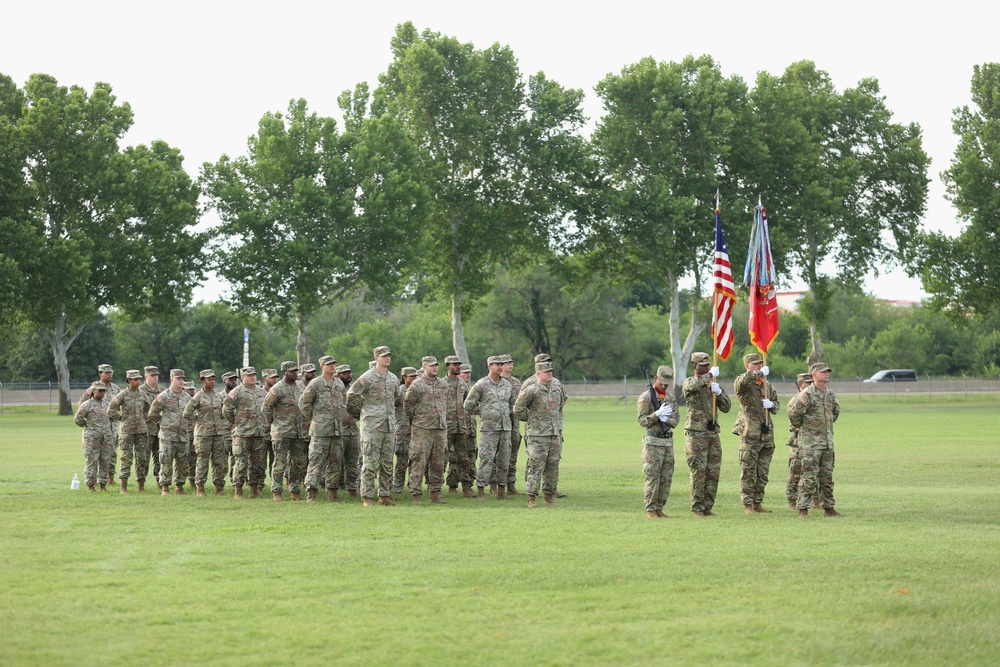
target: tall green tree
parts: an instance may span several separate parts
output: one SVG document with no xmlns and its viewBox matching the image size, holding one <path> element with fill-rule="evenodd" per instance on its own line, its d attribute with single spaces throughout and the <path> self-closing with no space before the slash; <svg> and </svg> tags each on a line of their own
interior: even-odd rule
<svg viewBox="0 0 1000 667">
<path fill-rule="evenodd" d="M 950 167 L 942 173 L 950 201 L 956 206 L 960 219 L 969 223 L 956 238 L 938 232 L 928 233 L 924 238 L 924 250 L 914 258 L 914 271 L 922 277 L 924 289 L 931 294 L 931 304 L 960 318 L 970 313 L 981 317 L 1000 310 L 1000 62 L 974 66 L 971 88 L 973 107 L 964 106 L 954 111 L 953 128 L 959 139 Z"/>
<path fill-rule="evenodd" d="M 191 289 L 200 277 L 202 237 L 191 230 L 199 218 L 198 190 L 184 170 L 180 152 L 161 141 L 122 150 L 118 144 L 133 122 L 129 104 L 119 104 L 107 83 L 97 83 L 89 94 L 84 88 L 60 86 L 52 76 L 35 74 L 25 83 L 22 105 L 1 134 L 22 160 L 17 163 L 22 180 L 17 183 L 23 203 L 7 213 L 14 224 L 4 226 L 25 238 L 31 252 L 22 253 L 17 266 L 23 278 L 23 316 L 37 328 L 52 349 L 60 392 L 60 414 L 71 414 L 67 351 L 87 325 L 95 319 L 100 309 L 116 307 L 134 317 L 175 311 L 189 299 Z"/>
<path fill-rule="evenodd" d="M 487 293 L 496 266 L 505 264 L 517 253 L 543 249 L 560 227 L 574 195 L 573 179 L 584 176 L 585 142 L 578 132 L 584 121 L 581 111 L 583 91 L 565 89 L 538 72 L 525 84 L 511 48 L 496 43 L 480 51 L 474 45 L 427 30 L 419 34 L 411 22 L 399 25 L 391 42 L 393 58 L 375 93 L 375 108 L 397 117 L 420 147 L 421 170 L 433 195 L 432 208 L 422 227 L 424 245 L 422 272 L 434 290 L 450 299 L 454 354 L 469 361 L 462 318 L 472 302 Z"/>
<path fill-rule="evenodd" d="M 289 323 L 298 330 L 296 349 L 298 364 L 309 362 L 309 325 L 319 309 L 366 285 L 374 295 L 398 290 L 403 283 L 405 263 L 426 203 L 425 187 L 415 178 L 418 169 L 416 149 L 396 120 L 386 116 L 366 116 L 368 90 L 364 85 L 340 98 L 346 117 L 344 133 L 338 131 L 336 120 L 309 112 L 305 99 L 292 100 L 286 114 L 267 112 L 259 122 L 257 134 L 248 138 L 248 155 L 232 158 L 224 155 L 214 164 L 206 163 L 201 171 L 205 192 L 221 219 L 214 245 L 215 270 L 232 285 L 234 303 L 239 307 Z"/>
<path fill-rule="evenodd" d="M 766 150 L 761 153 L 756 173 L 768 211 L 772 241 L 779 255 L 809 287 L 810 298 L 801 305 L 811 324 L 811 362 L 823 359 L 821 327 L 828 314 L 833 285 L 822 264 L 831 258 L 841 279 L 856 284 L 871 270 L 877 274 L 884 265 L 893 266 L 896 253 L 904 261 L 912 252 L 926 203 L 928 158 L 923 149 L 919 125 L 894 123 L 875 78 L 862 79 L 857 86 L 838 93 L 828 74 L 807 60 L 790 65 L 780 77 L 760 72 L 751 96 L 760 125 Z"/>
<path fill-rule="evenodd" d="M 708 310 L 701 306 L 702 288 L 714 249 L 714 202 L 718 188 L 729 194 L 726 201 L 739 201 L 746 157 L 752 153 L 753 136 L 745 83 L 737 77 L 726 78 L 710 56 L 687 57 L 681 62 L 662 63 L 648 57 L 604 78 L 596 87 L 605 109 L 592 139 L 606 182 L 600 198 L 602 203 L 580 228 L 579 245 L 591 269 L 623 284 L 656 281 L 670 300 L 668 335 L 678 393 L 698 335 L 709 325 Z M 681 324 L 681 280 L 694 281 L 686 337 Z M 730 222 L 727 232 L 737 226 Z"/>
</svg>

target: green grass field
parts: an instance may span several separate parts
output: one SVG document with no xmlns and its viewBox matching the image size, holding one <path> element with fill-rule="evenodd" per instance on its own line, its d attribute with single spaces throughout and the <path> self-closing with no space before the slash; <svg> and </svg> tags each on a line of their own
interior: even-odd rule
<svg viewBox="0 0 1000 667">
<path fill-rule="evenodd" d="M 0 665 L 178 664 L 499 665 L 994 665 L 1000 662 L 1000 398 L 935 398 L 931 403 L 845 399 L 837 430 L 836 499 L 844 519 L 797 519 L 784 503 L 787 448 L 779 443 L 766 502 L 774 514 L 746 516 L 738 501 L 737 438 L 723 431 L 723 467 L 715 518 L 695 519 L 689 514 L 687 472 L 680 449 L 666 520 L 648 520 L 643 513 L 640 437 L 633 407 L 598 399 L 568 403 L 560 489 L 569 495 L 556 506 L 527 510 L 524 495 L 505 503 L 447 496 L 448 505 L 362 508 L 359 501 L 338 505 L 186 497 L 70 491 L 70 478 L 83 469 L 79 430 L 71 420 L 25 410 L 0 417 Z"/>
</svg>

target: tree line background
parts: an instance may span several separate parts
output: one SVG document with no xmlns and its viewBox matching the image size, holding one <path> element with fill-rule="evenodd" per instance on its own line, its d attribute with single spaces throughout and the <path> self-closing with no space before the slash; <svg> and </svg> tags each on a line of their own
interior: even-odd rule
<svg viewBox="0 0 1000 667">
<path fill-rule="evenodd" d="M 647 58 L 608 75 L 594 86 L 605 108 L 590 136 L 583 135 L 582 91 L 563 87 L 540 72 L 524 78 L 512 50 L 498 43 L 484 48 L 404 23 L 391 39 L 393 57 L 373 90 L 364 82 L 340 95 L 340 119 L 316 114 L 302 98 L 263 115 L 243 154 L 203 164 L 196 180 L 184 169 L 181 151 L 162 142 L 121 147 L 133 114 L 106 83 L 66 87 L 44 74 L 33 75 L 22 87 L 0 74 L 0 294 L 0 376 L 7 380 L 58 380 L 61 412 L 70 411 L 69 379 L 91 378 L 99 362 L 133 367 L 236 368 L 242 359 L 242 328 L 252 329 L 252 363 L 275 366 L 286 357 L 305 362 L 326 352 L 363 369 L 375 344 L 389 344 L 401 363 L 453 352 L 475 364 L 500 349 L 527 363 L 539 350 L 554 354 L 562 377 L 602 380 L 633 374 L 668 358 L 680 383 L 693 349 L 710 350 L 708 302 L 715 192 L 723 192 L 723 222 L 738 283 L 758 193 L 768 207 L 778 277 L 809 285 L 799 315 L 785 314 L 768 364 L 787 376 L 822 358 L 845 374 L 868 375 L 879 367 L 911 367 L 930 374 L 995 373 L 1000 362 L 997 303 L 999 95 L 1000 65 L 974 68 L 971 106 L 955 110 L 954 128 L 961 142 L 943 179 L 965 229 L 958 238 L 922 231 L 929 163 L 918 126 L 895 123 L 874 77 L 838 92 L 825 72 L 809 61 L 795 62 L 779 75 L 761 72 L 752 84 L 726 75 L 709 55 L 666 63 Z M 932 297 L 927 305 L 902 311 L 863 295 L 864 277 L 896 263 L 922 279 Z M 212 271 L 232 285 L 226 302 L 190 304 L 192 289 Z M 734 374 L 747 343 L 745 301 L 735 312 L 737 340 L 727 371 Z M 206 212 L 219 222 L 202 232 Z"/>
</svg>

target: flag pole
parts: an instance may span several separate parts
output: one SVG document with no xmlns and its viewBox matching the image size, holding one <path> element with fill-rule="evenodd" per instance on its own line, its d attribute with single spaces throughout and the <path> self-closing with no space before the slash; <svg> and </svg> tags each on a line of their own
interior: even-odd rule
<svg viewBox="0 0 1000 667">
<path fill-rule="evenodd" d="M 713 352 L 713 367 L 718 366 L 717 320 L 719 292 L 713 289 L 713 315 L 712 330 Z M 712 398 L 713 399 L 712 406 L 712 421 L 717 423 L 717 396 L 713 391 Z M 716 197 L 716 205 L 714 213 L 718 216 L 721 212 L 721 196 L 720 189 L 717 188 Z M 718 378 L 713 378 L 714 381 Z"/>
</svg>

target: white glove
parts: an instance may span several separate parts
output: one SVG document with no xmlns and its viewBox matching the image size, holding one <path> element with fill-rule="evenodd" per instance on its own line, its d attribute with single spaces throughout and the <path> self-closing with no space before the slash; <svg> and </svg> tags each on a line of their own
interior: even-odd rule
<svg viewBox="0 0 1000 667">
<path fill-rule="evenodd" d="M 714 382 L 710 384 L 711 390 L 711 391 L 717 395 L 721 395 L 722 391 L 721 387 L 718 383 Z"/>
<path fill-rule="evenodd" d="M 658 418 L 660 422 L 665 423 L 669 420 L 669 415 L 667 414 L 662 414 L 664 415 L 659 415 Z"/>
<path fill-rule="evenodd" d="M 767 377 L 769 374 L 769 367 L 765 365 L 760 369 L 763 376 Z"/>
<path fill-rule="evenodd" d="M 672 405 L 666 404 L 662 404 L 659 409 L 657 409 L 655 413 L 658 418 L 662 421 L 667 421 L 669 417 L 672 413 L 673 409 Z"/>
<path fill-rule="evenodd" d="M 712 376 L 717 378 L 720 374 L 720 370 L 718 366 L 712 366 L 709 371 Z"/>
<path fill-rule="evenodd" d="M 769 409 L 773 407 L 775 405 L 774 404 L 771 400 L 767 399 L 763 399 L 762 404 L 765 409 Z"/>
</svg>

